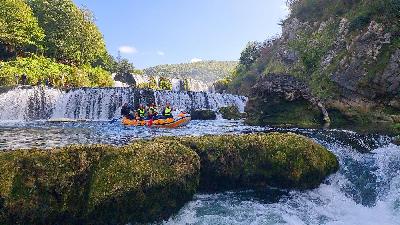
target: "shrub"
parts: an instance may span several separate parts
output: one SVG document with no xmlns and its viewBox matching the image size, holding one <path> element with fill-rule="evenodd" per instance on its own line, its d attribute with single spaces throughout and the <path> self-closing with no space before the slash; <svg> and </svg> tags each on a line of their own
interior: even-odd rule
<svg viewBox="0 0 400 225">
<path fill-rule="evenodd" d="M 55 62 L 55 60 L 38 56 L 34 56 L 27 58 L 18 58 L 14 61 L 4 62 L 0 62 L 0 86 L 10 86 L 20 84 L 22 74 L 27 75 L 27 84 L 32 85 L 43 84 L 46 80 L 51 85 L 57 87 L 72 86 L 76 87 L 87 86 L 89 87 L 94 86 L 112 86 L 113 82 L 110 73 L 104 70 L 99 67 L 93 68 L 87 65 L 81 67 L 69 66 Z"/>
</svg>

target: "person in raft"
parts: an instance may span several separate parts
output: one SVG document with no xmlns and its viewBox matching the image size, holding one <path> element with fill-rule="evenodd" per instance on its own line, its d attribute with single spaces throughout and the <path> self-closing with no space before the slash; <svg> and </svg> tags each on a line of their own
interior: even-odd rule
<svg viewBox="0 0 400 225">
<path fill-rule="evenodd" d="M 139 116 L 140 120 L 144 120 L 146 112 L 146 110 L 143 104 L 140 104 L 139 107 L 136 112 L 137 112 L 138 116 Z"/>
<path fill-rule="evenodd" d="M 151 120 L 157 119 L 157 113 L 158 115 L 156 107 L 154 103 L 150 103 L 152 104 L 149 104 L 148 111 L 148 118 Z"/>
<path fill-rule="evenodd" d="M 167 102 L 165 107 L 162 113 L 163 117 L 166 118 L 173 118 L 173 117 L 172 113 L 173 109 L 170 104 L 171 103 Z"/>
<path fill-rule="evenodd" d="M 121 115 L 129 119 L 133 119 L 133 115 L 131 113 L 131 107 L 127 104 L 129 103 L 124 103 L 124 104 L 121 109 Z"/>
</svg>

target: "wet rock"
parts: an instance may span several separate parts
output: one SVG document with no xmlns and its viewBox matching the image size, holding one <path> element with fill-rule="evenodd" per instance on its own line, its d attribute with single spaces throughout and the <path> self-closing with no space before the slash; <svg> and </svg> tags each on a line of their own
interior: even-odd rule
<svg viewBox="0 0 400 225">
<path fill-rule="evenodd" d="M 270 133 L 268 134 L 254 134 L 234 136 L 234 135 L 195 137 L 180 138 L 181 143 L 195 150 L 201 159 L 201 170 L 200 187 L 204 190 L 210 191 L 221 190 L 229 190 L 239 188 L 252 188 L 272 186 L 282 188 L 297 188 L 302 189 L 317 187 L 329 175 L 337 171 L 339 166 L 338 162 L 335 156 L 325 148 L 311 140 L 305 137 L 291 133 Z"/>
<path fill-rule="evenodd" d="M 199 171 L 199 158 L 194 152 L 179 143 L 163 142 L 147 142 L 143 141 L 127 146 L 118 148 L 106 146 L 93 146 L 81 147 L 77 146 L 50 150 L 31 150 L 0 153 L 0 197 L 5 203 L 0 215 L 1 224 L 109 224 L 146 223 L 166 219 L 182 207 L 184 203 L 191 199 L 197 188 Z"/>
<path fill-rule="evenodd" d="M 214 111 L 210 110 L 192 110 L 190 113 L 192 120 L 215 120 L 216 118 L 216 113 Z"/>
<path fill-rule="evenodd" d="M 243 115 L 236 106 L 229 106 L 227 107 L 222 107 L 219 109 L 219 113 L 221 113 L 222 117 L 222 118 L 230 120 L 238 120 L 244 117 L 243 116 Z"/>
</svg>

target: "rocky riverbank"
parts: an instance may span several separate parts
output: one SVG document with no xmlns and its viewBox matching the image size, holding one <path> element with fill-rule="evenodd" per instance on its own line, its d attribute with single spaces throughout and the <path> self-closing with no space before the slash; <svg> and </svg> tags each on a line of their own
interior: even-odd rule
<svg viewBox="0 0 400 225">
<path fill-rule="evenodd" d="M 216 136 L 176 138 L 159 138 L 154 140 L 142 141 L 123 147 L 101 146 L 77 146 L 48 150 L 20 150 L 0 153 L 0 221 L 4 224 L 108 224 L 145 223 L 166 219 L 182 207 L 199 190 L 217 191 L 235 189 L 239 187 L 253 188 L 269 186 L 300 189 L 317 187 L 325 177 L 338 170 L 338 162 L 335 156 L 326 149 L 305 137 L 289 133 L 270 133 L 233 136 Z"/>
<path fill-rule="evenodd" d="M 304 127 L 318 126 L 330 122 L 333 127 L 356 126 L 364 126 L 385 127 L 385 131 L 392 131 L 394 126 L 400 123 L 400 32 L 399 27 L 400 1 L 392 0 L 341 1 L 314 1 L 296 0 L 287 2 L 291 13 L 282 23 L 282 36 L 259 43 L 250 43 L 242 53 L 240 63 L 232 77 L 227 80 L 226 91 L 248 96 L 250 100 L 247 109 L 250 123 L 255 124 L 289 125 Z"/>
</svg>

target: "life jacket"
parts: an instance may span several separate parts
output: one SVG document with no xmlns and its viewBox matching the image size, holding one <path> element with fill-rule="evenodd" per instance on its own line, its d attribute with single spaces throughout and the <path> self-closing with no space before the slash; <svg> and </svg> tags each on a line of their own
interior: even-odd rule
<svg viewBox="0 0 400 225">
<path fill-rule="evenodd" d="M 151 114 L 152 115 L 156 113 L 156 111 L 154 107 L 149 107 L 149 114 Z"/>
<path fill-rule="evenodd" d="M 140 117 L 144 117 L 145 115 L 145 109 L 138 109 L 138 112 Z"/>
<path fill-rule="evenodd" d="M 173 110 L 169 107 L 166 107 L 164 111 L 164 116 L 170 116 L 172 111 Z"/>
</svg>

